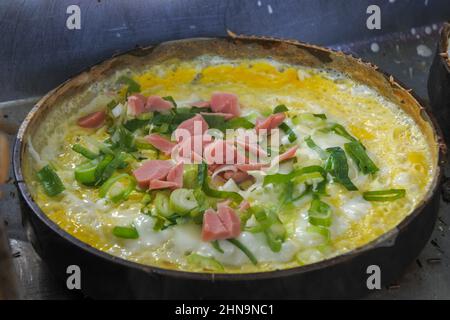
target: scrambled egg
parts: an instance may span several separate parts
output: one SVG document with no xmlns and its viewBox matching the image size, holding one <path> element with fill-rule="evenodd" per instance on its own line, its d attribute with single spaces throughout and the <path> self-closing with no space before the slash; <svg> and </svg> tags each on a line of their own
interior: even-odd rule
<svg viewBox="0 0 450 320">
<path fill-rule="evenodd" d="M 73 168 L 82 161 L 81 157 L 70 149 L 71 145 L 85 138 L 88 134 L 74 125 L 70 127 L 58 155 L 53 161 L 67 189 L 58 199 L 49 198 L 39 188 L 35 198 L 45 213 L 66 231 L 94 247 L 132 261 L 169 268 L 190 269 L 183 259 L 184 252 L 194 252 L 214 257 L 226 265 L 226 272 L 247 272 L 287 268 L 314 262 L 337 255 L 366 244 L 394 227 L 408 215 L 422 199 L 431 181 L 433 168 L 429 147 L 419 128 L 409 116 L 397 106 L 389 102 L 367 87 L 357 83 L 343 75 L 323 70 L 280 64 L 270 60 L 246 61 L 226 61 L 205 57 L 190 62 L 170 61 L 133 75 L 133 79 L 140 84 L 144 95 L 172 96 L 180 106 L 201 100 L 208 100 L 214 91 L 234 92 L 239 98 L 244 115 L 267 114 L 276 105 L 285 104 L 292 114 L 304 112 L 324 113 L 331 119 L 345 126 L 349 132 L 365 145 L 371 157 L 381 170 L 374 176 L 362 176 L 355 170 L 350 170 L 352 181 L 362 190 L 374 190 L 396 188 L 406 189 L 406 197 L 392 202 L 367 202 L 356 192 L 351 192 L 335 184 L 330 185 L 328 203 L 333 207 L 334 219 L 331 228 L 332 239 L 328 246 L 322 246 L 320 238 L 307 232 L 307 201 L 296 203 L 298 209 L 294 216 L 280 213 L 289 227 L 289 237 L 278 254 L 271 252 L 260 235 L 244 232 L 239 239 L 251 249 L 261 262 L 258 266 L 251 265 L 242 253 L 225 241 L 221 244 L 225 253 L 219 256 L 209 244 L 201 242 L 199 227 L 190 225 L 176 227 L 158 232 L 153 232 L 153 219 L 140 213 L 140 194 L 134 194 L 126 201 L 118 205 L 110 204 L 99 198 L 97 190 L 78 185 L 73 176 Z M 137 241 L 118 239 L 111 235 L 112 226 L 133 222 L 142 237 Z M 332 135 L 316 136 L 316 142 L 323 148 L 343 145 L 341 137 Z M 302 143 L 298 157 L 299 162 L 314 163 L 318 157 Z M 302 142 L 309 129 L 290 123 Z M 269 201 L 269 195 L 256 193 L 252 196 L 260 202 Z M 105 132 L 101 130 L 89 134 L 96 139 L 104 138 Z M 122 89 L 116 94 L 123 97 L 126 92 Z"/>
</svg>

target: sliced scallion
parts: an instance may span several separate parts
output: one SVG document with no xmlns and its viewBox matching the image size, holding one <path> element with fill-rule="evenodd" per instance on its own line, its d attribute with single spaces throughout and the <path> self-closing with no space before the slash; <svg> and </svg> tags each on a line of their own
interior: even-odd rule
<svg viewBox="0 0 450 320">
<path fill-rule="evenodd" d="M 124 200 L 128 199 L 128 197 L 135 188 L 136 187 L 136 183 L 135 179 L 131 176 L 127 174 L 120 174 L 110 178 L 103 184 L 99 190 L 99 196 L 103 198 L 108 195 L 111 201 L 115 203 Z M 126 180 L 127 185 L 121 185 L 115 189 L 114 187 L 116 183 L 120 183 L 120 180 Z"/>
<path fill-rule="evenodd" d="M 236 239 L 228 239 L 227 241 L 233 244 L 234 245 L 244 253 L 255 266 L 256 264 L 257 266 L 258 262 L 256 258 L 252 252 L 243 244 L 238 240 Z"/>
<path fill-rule="evenodd" d="M 355 138 L 347 132 L 347 131 L 342 125 L 335 123 L 328 127 L 320 131 L 327 132 L 331 132 L 331 131 L 345 138 L 350 141 L 357 141 L 357 139 Z"/>
<path fill-rule="evenodd" d="M 288 109 L 285 105 L 281 104 L 281 105 L 276 106 L 273 111 L 274 114 L 283 112 L 287 112 L 288 110 Z"/>
<path fill-rule="evenodd" d="M 331 207 L 326 203 L 322 201 L 317 197 L 314 197 L 311 203 L 310 207 L 308 211 L 308 220 L 312 225 L 317 226 L 328 227 L 332 224 L 331 215 Z"/>
<path fill-rule="evenodd" d="M 328 153 L 317 145 L 310 136 L 309 136 L 305 138 L 305 141 L 308 147 L 316 152 L 322 160 L 326 160 L 328 157 Z"/>
<path fill-rule="evenodd" d="M 49 196 L 53 197 L 61 193 L 65 188 L 61 180 L 57 174 L 50 166 L 51 165 L 47 165 L 40 169 L 37 173 L 37 177 L 43 188 L 45 193 Z"/>
<path fill-rule="evenodd" d="M 359 189 L 353 184 L 348 175 L 349 168 L 348 167 L 347 158 L 343 149 L 339 147 L 332 147 L 334 148 L 329 148 L 325 151 L 329 152 L 329 156 L 326 162 L 325 168 L 333 177 L 337 182 L 343 185 L 346 189 L 350 191 L 355 191 Z"/>
<path fill-rule="evenodd" d="M 353 141 L 345 144 L 344 148 L 347 153 L 354 161 L 358 167 L 361 172 L 365 174 L 371 174 L 375 173 L 379 170 L 375 163 L 370 159 L 361 143 L 357 141 Z"/>
<path fill-rule="evenodd" d="M 170 196 L 170 205 L 173 210 L 177 213 L 181 215 L 187 214 L 192 210 L 198 206 L 198 203 L 194 195 L 194 191 L 191 189 L 180 188 L 173 191 Z"/>
<path fill-rule="evenodd" d="M 218 241 L 219 240 L 214 240 L 216 241 L 212 241 L 211 244 L 215 250 L 223 254 L 224 252 L 224 251 L 221 247 Z"/>
<path fill-rule="evenodd" d="M 288 136 L 288 139 L 291 143 L 297 140 L 297 136 L 293 130 L 284 122 L 279 125 L 279 128 L 285 132 Z"/>
<path fill-rule="evenodd" d="M 406 195 L 406 190 L 404 189 L 388 189 L 390 190 L 386 190 L 368 191 L 363 193 L 363 198 L 368 201 L 393 201 L 402 198 Z"/>
<path fill-rule="evenodd" d="M 113 228 L 113 235 L 119 238 L 128 239 L 137 239 L 139 238 L 139 234 L 135 227 L 129 227 L 117 226 Z"/>
<path fill-rule="evenodd" d="M 75 144 L 72 146 L 72 150 L 80 154 L 86 158 L 92 160 L 98 157 L 99 155 L 82 146 L 79 144 Z"/>
<path fill-rule="evenodd" d="M 166 218 L 171 216 L 175 213 L 171 207 L 168 193 L 164 191 L 157 193 L 154 200 L 154 204 L 156 209 L 156 212 L 163 217 L 167 217 Z"/>
<path fill-rule="evenodd" d="M 97 168 L 99 163 L 97 159 L 90 161 L 77 166 L 74 172 L 75 178 L 78 182 L 87 186 L 92 186 L 96 184 L 97 178 L 96 174 Z"/>
<path fill-rule="evenodd" d="M 209 179 L 207 175 L 207 164 L 203 162 L 203 163 L 198 165 L 198 179 L 199 185 L 203 186 L 202 187 L 202 191 L 208 196 L 215 198 L 231 199 L 236 202 L 239 203 L 243 200 L 243 198 L 239 193 L 235 192 L 225 191 L 221 191 L 213 189 L 209 186 Z"/>
</svg>

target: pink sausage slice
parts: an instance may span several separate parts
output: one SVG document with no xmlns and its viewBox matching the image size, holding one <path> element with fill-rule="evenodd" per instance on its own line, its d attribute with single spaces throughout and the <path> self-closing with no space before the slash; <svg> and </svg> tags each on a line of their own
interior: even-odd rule
<svg viewBox="0 0 450 320">
<path fill-rule="evenodd" d="M 213 112 L 218 113 L 225 113 L 230 114 L 234 117 L 238 117 L 240 114 L 240 106 L 238 101 L 238 97 L 234 94 L 223 92 L 215 92 L 211 97 L 210 105 Z"/>
<path fill-rule="evenodd" d="M 127 98 L 129 113 L 134 116 L 136 116 L 142 113 L 146 112 L 145 105 L 146 101 L 146 97 L 140 94 L 136 94 L 132 95 Z"/>
<path fill-rule="evenodd" d="M 132 172 L 137 181 L 139 186 L 142 188 L 147 188 L 149 185 L 151 180 L 155 180 L 164 179 L 168 175 L 169 171 L 173 166 L 171 161 L 159 160 L 150 160 L 145 162 L 137 169 Z"/>
<path fill-rule="evenodd" d="M 277 128 L 284 121 L 286 117 L 284 113 L 276 113 L 278 114 L 273 114 L 268 117 L 265 119 L 261 120 L 257 120 L 255 128 L 257 132 L 262 129 L 266 129 L 268 134 L 269 132 L 270 134 L 270 130 Z"/>
<path fill-rule="evenodd" d="M 167 101 L 162 98 L 158 96 L 149 96 L 146 101 L 145 108 L 148 111 L 158 111 L 158 112 L 172 109 L 173 106 L 171 102 Z"/>
<path fill-rule="evenodd" d="M 103 111 L 98 111 L 85 116 L 78 119 L 77 123 L 80 127 L 87 128 L 97 128 L 101 126 L 104 122 L 106 118 L 106 113 Z"/>
<path fill-rule="evenodd" d="M 166 138 L 158 134 L 151 134 L 147 136 L 146 135 L 145 139 L 156 148 L 161 151 L 165 154 L 170 155 L 173 149 L 176 145 L 176 143 L 172 142 Z"/>
<path fill-rule="evenodd" d="M 222 239 L 226 239 L 230 233 L 228 231 L 218 216 L 213 209 L 209 209 L 204 212 L 203 218 L 202 232 L 201 236 L 203 241 L 212 241 Z"/>
</svg>

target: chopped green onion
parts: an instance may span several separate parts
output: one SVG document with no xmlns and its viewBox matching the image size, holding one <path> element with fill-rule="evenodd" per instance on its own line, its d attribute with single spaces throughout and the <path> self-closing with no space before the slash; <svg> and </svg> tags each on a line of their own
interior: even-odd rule
<svg viewBox="0 0 450 320">
<path fill-rule="evenodd" d="M 162 216 L 167 218 L 168 217 L 172 216 L 175 212 L 173 210 L 170 205 L 169 195 L 165 192 L 158 192 L 155 197 L 154 202 L 155 208 L 157 213 Z"/>
<path fill-rule="evenodd" d="M 194 191 L 191 189 L 180 188 L 173 191 L 170 196 L 170 205 L 173 210 L 179 214 L 183 215 L 188 213 L 199 205 L 194 195 Z"/>
<path fill-rule="evenodd" d="M 95 160 L 89 161 L 77 166 L 74 172 L 75 178 L 78 182 L 87 186 L 92 186 L 96 184 L 97 178 L 96 173 L 99 162 L 96 158 Z"/>
<path fill-rule="evenodd" d="M 215 250 L 223 254 L 224 252 L 219 243 L 218 240 L 214 240 L 216 241 L 212 241 L 211 244 Z"/>
<path fill-rule="evenodd" d="M 324 238 L 327 243 L 330 241 L 330 231 L 328 228 L 320 226 L 312 225 L 307 227 L 306 231 L 312 233 L 316 233 L 320 235 Z"/>
<path fill-rule="evenodd" d="M 363 198 L 368 201 L 393 201 L 402 198 L 406 195 L 406 190 L 404 189 L 391 189 L 387 190 L 369 191 L 363 193 Z"/>
<path fill-rule="evenodd" d="M 152 119 L 153 115 L 153 112 L 146 112 L 142 113 L 136 116 L 136 119 L 141 120 L 147 120 L 147 124 L 148 122 L 148 121 Z"/>
<path fill-rule="evenodd" d="M 228 120 L 225 124 L 226 128 L 229 129 L 239 129 L 237 128 L 251 129 L 255 127 L 255 125 L 251 122 L 245 118 L 241 117 L 242 118 L 235 118 Z"/>
<path fill-rule="evenodd" d="M 313 116 L 321 119 L 326 120 L 327 118 L 326 114 L 322 114 L 324 113 L 320 114 L 313 114 Z"/>
<path fill-rule="evenodd" d="M 350 157 L 354 160 L 358 167 L 361 172 L 365 174 L 373 174 L 379 170 L 375 163 L 370 159 L 361 143 L 357 141 L 353 141 L 344 145 L 345 150 Z"/>
<path fill-rule="evenodd" d="M 299 195 L 295 197 L 294 196 L 291 200 L 291 203 L 297 201 L 301 199 L 312 192 L 312 186 L 307 186 L 305 190 Z M 327 181 L 324 181 L 321 183 L 325 182 Z"/>
<path fill-rule="evenodd" d="M 309 137 L 305 138 L 305 141 L 308 147 L 315 151 L 319 155 L 322 160 L 326 160 L 328 157 L 328 153 L 317 145 L 312 139 L 311 136 L 307 136 Z"/>
<path fill-rule="evenodd" d="M 128 130 L 128 129 L 121 125 L 119 125 L 111 137 L 111 140 L 114 144 L 114 146 L 120 149 L 129 152 L 137 151 L 136 150 L 134 143 L 134 136 L 131 131 Z"/>
<path fill-rule="evenodd" d="M 311 203 L 310 207 L 308 211 L 308 220 L 312 225 L 317 226 L 328 227 L 332 224 L 331 215 L 331 207 L 326 203 L 322 201 L 317 197 L 314 197 Z"/>
<path fill-rule="evenodd" d="M 281 129 L 288 135 L 288 139 L 291 143 L 297 140 L 297 137 L 294 131 L 284 122 L 280 124 L 279 127 Z"/>
<path fill-rule="evenodd" d="M 110 193 L 109 197 L 112 202 L 116 203 L 122 200 L 126 200 L 131 193 L 136 187 L 136 183 L 135 179 L 131 176 L 127 174 L 121 174 L 110 178 L 103 184 L 99 190 L 99 195 L 103 198 L 107 196 L 111 188 L 120 180 L 127 180 L 129 186 L 125 186 L 111 192 Z"/>
<path fill-rule="evenodd" d="M 325 177 L 325 171 L 322 167 L 315 165 L 311 166 L 305 167 L 298 169 L 297 169 L 288 174 L 280 174 L 268 175 L 264 177 L 264 183 L 262 184 L 266 185 L 270 183 L 278 184 L 282 183 L 286 183 L 290 181 L 294 178 L 301 176 L 305 174 L 308 174 L 316 172 L 320 173 L 321 175 Z"/>
<path fill-rule="evenodd" d="M 198 178 L 198 182 L 202 187 L 202 191 L 208 196 L 215 198 L 231 199 L 236 202 L 239 203 L 244 199 L 242 197 L 239 193 L 235 192 L 225 191 L 221 191 L 213 189 L 209 186 L 209 180 L 207 174 L 207 165 L 204 161 L 203 163 L 198 165 L 198 172 L 199 170 Z"/>
<path fill-rule="evenodd" d="M 297 140 L 297 137 L 294 131 L 284 122 L 279 125 L 279 128 L 285 132 L 288 136 L 288 139 L 291 143 Z M 273 111 L 274 114 L 278 113 L 287 112 L 288 110 L 288 108 L 284 105 L 279 105 L 275 107 Z"/>
<path fill-rule="evenodd" d="M 279 252 L 285 239 L 286 231 L 282 223 L 278 222 L 273 224 L 270 227 L 264 231 L 268 245 L 273 252 Z"/>
<path fill-rule="evenodd" d="M 98 157 L 99 155 L 91 151 L 84 147 L 79 144 L 75 144 L 72 146 L 72 150 L 80 154 L 88 159 L 92 160 Z"/>
<path fill-rule="evenodd" d="M 298 184 L 306 183 L 309 184 L 318 183 L 324 180 L 325 180 L 324 174 L 318 171 L 313 171 L 315 172 L 306 173 L 302 174 L 294 179 L 293 181 Z"/>
<path fill-rule="evenodd" d="M 177 104 L 172 96 L 166 96 L 161 98 L 172 103 L 175 108 L 177 107 Z"/>
<path fill-rule="evenodd" d="M 141 87 L 140 86 L 137 82 L 132 79 L 128 77 L 123 75 L 117 81 L 117 83 L 126 85 L 128 86 L 127 90 L 127 94 L 139 92 L 141 91 Z"/>
<path fill-rule="evenodd" d="M 281 105 L 276 106 L 273 111 L 274 114 L 278 113 L 287 112 L 288 110 L 288 109 L 285 105 L 281 104 Z"/>
<path fill-rule="evenodd" d="M 321 127 L 325 125 L 327 123 L 324 121 L 327 117 L 324 118 L 315 114 L 309 113 L 301 113 L 294 117 L 292 120 L 294 124 L 300 124 L 300 123 L 308 125 L 310 127 Z"/>
<path fill-rule="evenodd" d="M 149 194 L 145 194 L 141 201 L 142 205 L 145 206 L 146 206 L 151 203 L 151 199 L 152 200 L 150 195 Z"/>
<path fill-rule="evenodd" d="M 347 158 L 344 151 L 339 147 L 327 148 L 327 150 L 330 154 L 325 165 L 326 169 L 333 177 L 337 182 L 343 185 L 346 189 L 350 191 L 355 191 L 359 189 L 353 184 L 348 175 L 348 167 Z"/>
<path fill-rule="evenodd" d="M 145 138 L 137 137 L 135 140 L 135 145 L 137 149 L 146 150 L 156 150 L 153 146 L 153 145 L 148 142 Z"/>
<path fill-rule="evenodd" d="M 228 241 L 234 245 L 242 251 L 249 259 L 254 265 L 257 265 L 259 263 L 254 255 L 246 246 L 236 239 L 229 239 L 226 241 Z"/>
<path fill-rule="evenodd" d="M 149 120 L 143 119 L 131 119 L 124 123 L 123 126 L 128 130 L 132 132 L 136 131 L 136 130 L 141 128 L 145 126 L 145 125 L 149 123 Z"/>
<path fill-rule="evenodd" d="M 98 166 L 95 174 L 97 179 L 96 185 L 100 185 L 104 183 L 105 181 L 111 177 L 115 170 L 122 166 L 125 162 L 124 160 L 125 160 L 127 156 L 125 153 L 122 152 L 115 156 L 109 155 L 105 155 L 105 156 L 100 162 Z"/>
<path fill-rule="evenodd" d="M 351 141 L 357 141 L 357 139 L 355 138 L 347 132 L 347 131 L 342 125 L 335 123 L 333 124 L 327 128 L 321 130 L 321 131 L 326 132 L 330 132 L 332 131 L 341 136 Z"/>
<path fill-rule="evenodd" d="M 186 257 L 188 263 L 196 267 L 203 269 L 214 271 L 224 271 L 224 268 L 222 264 L 215 259 L 211 257 L 206 257 L 198 254 L 192 253 Z"/>
<path fill-rule="evenodd" d="M 49 196 L 53 197 L 61 193 L 65 188 L 61 180 L 57 174 L 50 166 L 51 165 L 47 165 L 37 172 L 37 177 L 43 188 L 45 193 Z"/>
<path fill-rule="evenodd" d="M 197 182 L 198 170 L 198 166 L 194 164 L 185 164 L 184 166 L 183 179 L 183 185 L 187 188 L 194 189 L 198 186 Z"/>
<path fill-rule="evenodd" d="M 135 227 L 127 227 L 117 226 L 113 228 L 113 235 L 115 235 L 117 237 L 125 239 L 138 239 L 139 237 L 138 231 L 137 231 Z"/>
<path fill-rule="evenodd" d="M 203 116 L 204 120 L 208 123 L 209 128 L 215 128 L 221 130 L 219 131 L 223 131 L 226 129 L 225 124 L 226 126 L 226 122 L 224 120 L 224 116 L 220 115 L 209 114 L 209 115 L 204 114 Z"/>
</svg>

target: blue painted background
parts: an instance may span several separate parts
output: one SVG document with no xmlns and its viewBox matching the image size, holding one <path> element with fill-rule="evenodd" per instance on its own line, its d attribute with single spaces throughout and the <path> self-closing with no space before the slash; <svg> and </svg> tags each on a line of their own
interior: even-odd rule
<svg viewBox="0 0 450 320">
<path fill-rule="evenodd" d="M 224 36 L 227 29 L 239 34 L 265 35 L 296 39 L 326 45 L 345 43 L 399 31 L 407 31 L 412 27 L 450 19 L 450 0 L 444 0 L 358 0 L 170 0 L 24 0 L 0 0 L 0 101 L 40 95 L 89 66 L 101 61 L 116 53 L 127 51 L 138 45 L 142 46 L 167 40 L 191 37 Z M 382 31 L 370 31 L 365 27 L 367 17 L 366 10 L 369 4 L 378 4 L 382 10 Z M 67 30 L 66 25 L 66 9 L 69 4 L 78 4 L 81 9 L 81 30 Z"/>
</svg>

